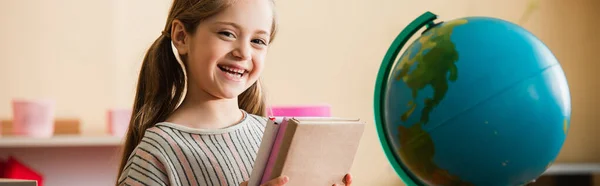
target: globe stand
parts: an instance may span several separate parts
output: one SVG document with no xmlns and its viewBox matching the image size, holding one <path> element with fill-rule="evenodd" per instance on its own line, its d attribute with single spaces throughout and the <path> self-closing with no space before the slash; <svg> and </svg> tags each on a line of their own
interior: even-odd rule
<svg viewBox="0 0 600 186">
<path fill-rule="evenodd" d="M 443 21 L 436 23 L 435 24 L 432 20 L 432 22 L 427 23 L 426 28 L 421 34 L 423 34 L 428 31 L 432 28 L 439 25 L 444 23 Z"/>
<path fill-rule="evenodd" d="M 376 128 L 380 141 L 387 158 L 396 172 L 407 186 L 416 186 L 425 185 L 407 171 L 405 166 L 399 162 L 402 160 L 392 152 L 391 140 L 385 134 L 385 116 L 383 111 L 385 96 L 384 91 L 388 82 L 387 76 L 388 78 L 392 68 L 397 57 L 401 50 L 411 37 L 423 27 L 427 25 L 425 32 L 439 24 L 433 22 L 438 16 L 430 12 L 426 12 L 413 21 L 403 30 L 399 34 L 392 43 L 387 52 L 381 64 L 376 81 L 374 101 L 374 105 Z"/>
</svg>

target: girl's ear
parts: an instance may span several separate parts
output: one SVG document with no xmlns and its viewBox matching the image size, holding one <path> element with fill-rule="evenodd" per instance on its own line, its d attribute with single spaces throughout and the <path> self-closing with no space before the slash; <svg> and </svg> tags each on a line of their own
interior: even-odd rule
<svg viewBox="0 0 600 186">
<path fill-rule="evenodd" d="M 182 22 L 176 19 L 172 21 L 171 30 L 171 39 L 174 45 L 177 49 L 180 55 L 185 55 L 189 52 L 188 45 L 188 35 Z"/>
</svg>

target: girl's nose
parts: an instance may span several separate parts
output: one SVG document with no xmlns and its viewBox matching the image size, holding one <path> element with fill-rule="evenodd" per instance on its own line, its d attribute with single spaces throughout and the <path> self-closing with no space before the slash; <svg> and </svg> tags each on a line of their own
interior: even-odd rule
<svg viewBox="0 0 600 186">
<path fill-rule="evenodd" d="M 246 60 L 250 59 L 251 55 L 251 48 L 249 45 L 249 43 L 243 42 L 244 43 L 240 43 L 232 52 L 232 55 L 239 60 Z"/>
</svg>

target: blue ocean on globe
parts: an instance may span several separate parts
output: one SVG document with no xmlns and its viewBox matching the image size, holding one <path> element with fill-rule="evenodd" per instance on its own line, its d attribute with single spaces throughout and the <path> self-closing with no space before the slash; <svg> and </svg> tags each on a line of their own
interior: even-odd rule
<svg viewBox="0 0 600 186">
<path fill-rule="evenodd" d="M 468 17 L 444 22 L 428 29 L 415 39 L 393 65 L 383 92 L 383 127 L 401 167 L 414 182 L 425 185 L 522 185 L 536 179 L 554 162 L 562 147 L 568 132 L 571 110 L 570 93 L 565 75 L 557 59 L 546 45 L 532 34 L 518 25 L 500 19 L 485 17 Z"/>
</svg>

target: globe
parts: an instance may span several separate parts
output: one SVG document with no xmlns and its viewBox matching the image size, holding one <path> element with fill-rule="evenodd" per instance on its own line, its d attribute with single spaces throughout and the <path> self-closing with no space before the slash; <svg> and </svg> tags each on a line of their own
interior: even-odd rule
<svg viewBox="0 0 600 186">
<path fill-rule="evenodd" d="M 437 16 L 430 12 L 426 12 L 411 23 L 400 33 L 387 52 L 379 70 L 375 90 L 375 121 L 381 144 L 389 161 L 402 180 L 408 185 L 523 185 L 531 182 L 542 175 L 558 156 L 569 130 L 571 109 L 570 94 L 566 78 L 560 64 L 549 48 L 534 35 L 518 25 L 500 19 L 488 17 L 468 17 L 435 23 Z M 400 51 L 411 38 L 415 39 L 400 55 Z"/>
</svg>

